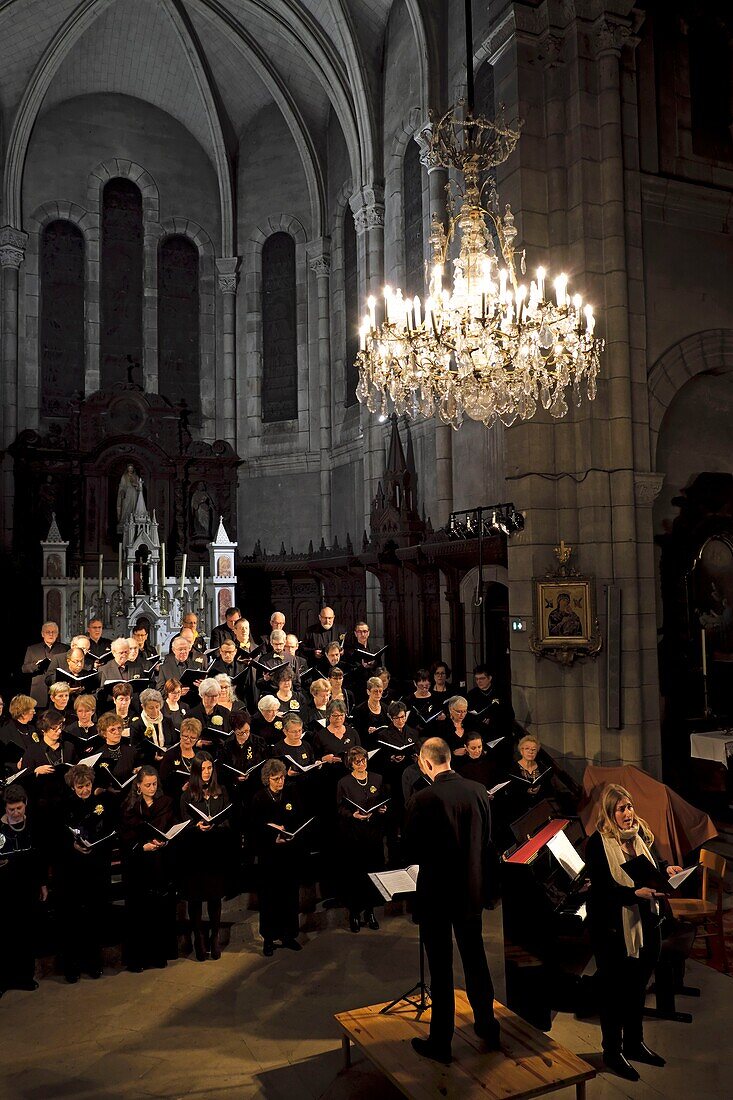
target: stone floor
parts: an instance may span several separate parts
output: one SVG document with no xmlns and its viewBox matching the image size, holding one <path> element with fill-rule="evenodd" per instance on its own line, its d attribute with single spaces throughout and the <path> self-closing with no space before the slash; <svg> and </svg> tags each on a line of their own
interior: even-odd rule
<svg viewBox="0 0 733 1100">
<path fill-rule="evenodd" d="M 136 975 L 109 971 L 97 982 L 85 979 L 70 987 L 59 977 L 46 977 L 37 993 L 8 992 L 0 1001 L 0 1100 L 138 1100 L 144 1098 L 323 1100 L 390 1100 L 399 1093 L 358 1054 L 351 1070 L 343 1073 L 339 1037 L 332 1018 L 336 1011 L 386 1000 L 410 985 L 417 975 L 417 934 L 408 916 L 385 916 L 379 933 L 364 930 L 356 937 L 340 926 L 340 910 L 322 918 L 323 930 L 304 935 L 304 950 L 298 954 L 279 949 L 270 960 L 261 955 L 256 916 L 234 901 L 225 908 L 225 917 L 233 921 L 231 943 L 218 963 L 180 959 L 165 970 Z M 666 1070 L 644 1069 L 640 1083 L 630 1086 L 604 1075 L 588 1086 L 589 1100 L 617 1100 L 626 1096 L 641 1100 L 728 1100 L 733 1094 L 733 1058 L 730 1029 L 733 1012 L 733 979 L 692 963 L 687 978 L 703 989 L 701 1000 L 687 1002 L 696 1015 L 691 1025 L 651 1022 L 646 1026 L 649 1044 L 670 1060 Z M 567 1046 L 597 1063 L 600 1040 L 598 1025 L 559 1014 L 551 1032 Z M 499 999 L 504 995 L 499 912 L 486 914 L 486 936 Z M 564 1090 L 555 1096 L 570 1100 L 575 1090 Z"/>
</svg>

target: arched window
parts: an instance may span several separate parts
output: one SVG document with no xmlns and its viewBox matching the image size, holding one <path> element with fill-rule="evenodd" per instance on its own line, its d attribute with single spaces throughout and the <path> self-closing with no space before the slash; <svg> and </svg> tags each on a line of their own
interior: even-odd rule
<svg viewBox="0 0 733 1100">
<path fill-rule="evenodd" d="M 358 382 L 358 371 L 354 363 L 359 350 L 359 325 L 360 321 L 357 254 L 357 238 L 352 209 L 347 205 L 344 212 L 343 227 L 343 262 L 345 305 L 345 403 L 348 408 L 356 403 L 356 389 Z"/>
<path fill-rule="evenodd" d="M 39 342 L 41 386 L 41 414 L 47 416 L 62 416 L 68 414 L 68 401 L 75 393 L 84 391 L 85 358 L 84 323 L 84 238 L 78 227 L 65 219 L 47 223 L 42 233 L 40 252 L 41 293 Z"/>
<path fill-rule="evenodd" d="M 183 235 L 174 235 L 163 240 L 159 246 L 158 265 L 158 391 L 173 402 L 185 401 L 193 427 L 199 425 L 201 412 L 199 338 L 200 323 L 199 288 L 199 254 L 195 244 Z"/>
<path fill-rule="evenodd" d="M 267 238 L 262 249 L 262 333 L 263 355 L 262 394 L 262 420 L 267 423 L 298 419 L 297 338 L 297 312 L 295 243 L 291 235 L 285 232 L 277 232 Z"/>
<path fill-rule="evenodd" d="M 419 146 L 413 139 L 408 141 L 403 161 L 403 204 L 405 255 L 405 291 L 410 298 L 418 294 L 422 299 L 425 295 L 424 259 L 423 240 L 422 171 Z"/>
<path fill-rule="evenodd" d="M 689 70 L 693 151 L 699 156 L 728 161 L 733 160 L 733 52 L 730 41 L 730 32 L 723 19 L 712 14 L 699 17 L 690 24 L 688 34 Z"/>
<path fill-rule="evenodd" d="M 495 113 L 494 73 L 492 65 L 486 60 L 480 67 L 475 76 L 474 90 L 475 112 L 493 121 Z"/>
<path fill-rule="evenodd" d="M 143 331 L 143 225 L 141 192 L 135 184 L 125 178 L 114 178 L 105 185 L 102 200 L 101 282 L 100 295 L 101 328 L 100 333 L 100 372 L 102 389 L 107 389 L 116 383 L 131 380 L 142 385 Z"/>
</svg>

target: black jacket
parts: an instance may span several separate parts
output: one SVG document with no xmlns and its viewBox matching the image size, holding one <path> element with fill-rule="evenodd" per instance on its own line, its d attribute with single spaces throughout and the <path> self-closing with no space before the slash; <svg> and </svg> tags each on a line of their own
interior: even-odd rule
<svg viewBox="0 0 733 1100">
<path fill-rule="evenodd" d="M 622 917 L 624 907 L 638 905 L 644 931 L 652 923 L 656 923 L 651 910 L 651 903 L 636 896 L 635 888 L 619 885 L 612 876 L 601 834 L 596 831 L 588 838 L 585 849 L 586 872 L 591 883 L 588 907 L 588 914 L 591 940 L 595 954 L 611 953 L 626 956 Z M 652 848 L 652 854 L 659 868 L 663 869 L 667 864 L 659 860 Z"/>
<path fill-rule="evenodd" d="M 439 911 L 457 918 L 480 914 L 489 891 L 486 872 L 491 834 L 491 819 L 489 799 L 485 789 L 480 784 L 462 778 L 453 770 L 438 775 L 432 785 L 414 794 L 407 805 L 404 840 L 407 863 L 417 863 L 420 868 L 417 884 L 418 912 L 424 916 Z"/>
</svg>

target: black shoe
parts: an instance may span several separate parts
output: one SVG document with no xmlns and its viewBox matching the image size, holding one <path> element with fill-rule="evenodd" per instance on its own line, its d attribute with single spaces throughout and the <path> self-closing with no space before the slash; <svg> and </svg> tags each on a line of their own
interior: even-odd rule
<svg viewBox="0 0 733 1100">
<path fill-rule="evenodd" d="M 295 951 L 299 951 L 302 950 L 302 946 L 298 940 L 293 937 L 288 937 L 281 940 L 282 947 Z"/>
<path fill-rule="evenodd" d="M 17 981 L 10 981 L 3 991 L 9 989 L 21 991 L 34 991 L 39 988 L 39 983 L 33 979 L 27 980 L 18 979 Z"/>
<path fill-rule="evenodd" d="M 133 973 L 140 973 L 144 971 L 144 967 L 141 965 L 127 965 L 127 971 Z"/>
<path fill-rule="evenodd" d="M 78 972 L 67 972 L 65 975 L 65 979 L 68 984 L 74 984 L 78 982 L 80 976 Z"/>
<path fill-rule="evenodd" d="M 447 1051 L 434 1047 L 429 1039 L 413 1038 L 411 1044 L 414 1050 L 420 1055 L 445 1065 L 449 1065 L 452 1061 L 452 1055 L 449 1048 Z"/>
<path fill-rule="evenodd" d="M 364 919 L 367 926 L 370 930 L 379 930 L 379 924 L 374 914 L 373 910 L 367 910 L 364 914 Z"/>
<path fill-rule="evenodd" d="M 207 953 L 203 935 L 197 933 L 194 938 L 195 957 L 197 961 L 205 961 L 207 958 Z"/>
<path fill-rule="evenodd" d="M 151 964 L 151 967 L 157 969 L 163 969 L 167 968 L 168 964 L 168 960 L 160 960 L 155 962 Z"/>
<path fill-rule="evenodd" d="M 275 949 L 273 941 L 269 940 L 265 940 L 263 946 L 263 955 L 267 957 L 271 957 L 274 953 L 274 949 Z"/>
<path fill-rule="evenodd" d="M 350 929 L 352 933 L 359 933 L 361 925 L 360 924 L 360 920 L 358 916 L 351 915 L 349 919 L 349 923 Z"/>
<path fill-rule="evenodd" d="M 219 933 L 217 932 L 210 935 L 210 956 L 212 960 L 219 960 L 221 957 L 221 949 L 219 939 Z"/>
<path fill-rule="evenodd" d="M 651 1050 L 642 1042 L 637 1047 L 629 1048 L 624 1047 L 624 1055 L 626 1059 L 653 1066 L 663 1067 L 666 1063 L 665 1059 Z"/>
<path fill-rule="evenodd" d="M 474 1030 L 477 1036 L 484 1041 L 486 1049 L 490 1051 L 496 1051 L 500 1049 L 500 1028 L 497 1020 L 487 1025 L 481 1025 L 474 1023 Z"/>
<path fill-rule="evenodd" d="M 89 970 L 88 974 L 90 978 L 96 980 L 101 978 L 103 971 L 103 967 L 94 967 Z"/>
<path fill-rule="evenodd" d="M 621 1053 L 613 1054 L 603 1052 L 603 1059 L 604 1066 L 620 1077 L 630 1081 L 635 1081 L 639 1080 L 640 1075 Z"/>
</svg>

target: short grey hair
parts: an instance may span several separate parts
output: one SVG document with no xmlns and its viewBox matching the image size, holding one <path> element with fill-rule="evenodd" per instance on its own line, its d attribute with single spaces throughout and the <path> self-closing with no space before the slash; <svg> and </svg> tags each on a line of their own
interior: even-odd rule
<svg viewBox="0 0 733 1100">
<path fill-rule="evenodd" d="M 276 629 L 271 632 L 270 637 L 271 642 L 275 641 L 279 642 L 281 641 L 285 642 L 287 637 L 285 631 L 278 629 Z"/>
<path fill-rule="evenodd" d="M 211 677 L 204 678 L 198 688 L 200 698 L 209 695 L 220 694 L 221 690 L 221 686 L 215 678 Z"/>
<path fill-rule="evenodd" d="M 126 637 L 115 638 L 110 644 L 110 648 L 114 655 L 121 646 L 126 646 L 129 650 L 129 639 Z"/>
<path fill-rule="evenodd" d="M 347 715 L 348 712 L 347 707 L 343 701 L 339 699 L 329 701 L 326 710 L 326 718 L 329 720 L 333 712 L 339 712 Z"/>
<path fill-rule="evenodd" d="M 161 693 L 155 689 L 150 688 L 143 690 L 140 694 L 140 704 L 144 707 L 146 703 L 152 701 L 160 703 L 162 707 L 163 701 L 163 697 Z"/>
<path fill-rule="evenodd" d="M 261 697 L 257 704 L 258 709 L 261 714 L 268 709 L 274 709 L 279 710 L 280 706 L 280 700 L 273 695 L 266 695 Z"/>
</svg>

